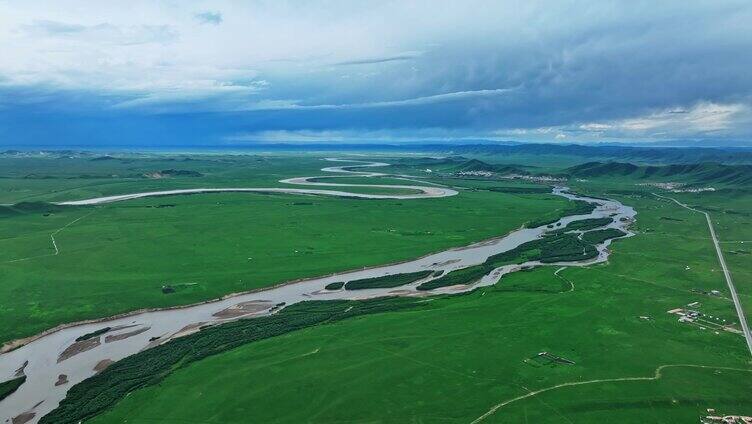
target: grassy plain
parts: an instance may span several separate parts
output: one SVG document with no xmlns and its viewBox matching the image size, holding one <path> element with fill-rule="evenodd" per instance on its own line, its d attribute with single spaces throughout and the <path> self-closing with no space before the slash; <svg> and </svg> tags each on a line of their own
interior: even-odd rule
<svg viewBox="0 0 752 424">
<path fill-rule="evenodd" d="M 135 391 L 108 412 L 92 420 L 96 423 L 387 422 L 470 422 L 492 410 L 483 422 L 694 422 L 710 407 L 722 414 L 752 414 L 752 366 L 741 335 L 679 322 L 668 310 L 699 302 L 695 309 L 723 320 L 736 321 L 703 216 L 651 195 L 659 190 L 624 178 L 603 178 L 571 183 L 576 191 L 615 198 L 637 209 L 636 237 L 615 241 L 610 263 L 584 268 L 544 268 L 508 275 L 500 284 L 461 296 L 431 299 L 418 308 L 346 319 L 247 344 L 195 362 L 167 376 L 160 384 Z M 433 177 L 435 181 L 465 188 L 454 198 L 398 202 L 235 194 L 162 198 L 0 219 L 0 298 L 4 299 L 0 313 L 0 336 L 5 340 L 74 319 L 105 315 L 140 307 L 187 303 L 294 278 L 403 259 L 503 233 L 528 221 L 553 218 L 572 204 L 535 192 L 536 184 Z M 292 166 L 291 158 L 216 158 L 192 164 L 204 177 L 145 180 L 139 176 L 92 181 L 82 178 L 26 179 L 17 177 L 0 180 L 0 200 L 61 200 L 134 191 L 138 187 L 274 186 L 279 178 L 320 174 L 321 158 L 303 157 Z M 742 241 L 752 240 L 750 194 L 721 192 L 668 195 L 711 212 L 745 306 L 752 302 L 748 249 Z M 541 365 L 532 360 L 542 351 L 575 362 L 571 365 Z M 170 162 L 117 164 L 136 172 L 173 167 Z M 61 253 L 54 257 L 49 235 L 54 233 Z M 165 282 L 177 288 L 176 293 L 165 295 L 159 290 Z M 542 166 L 556 171 L 555 160 Z M 701 293 L 719 290 L 721 297 Z M 586 384 L 556 387 L 573 381 Z M 71 165 L 70 176 L 82 172 Z"/>
<path fill-rule="evenodd" d="M 593 194 L 608 194 L 638 209 L 637 236 L 613 242 L 610 262 L 585 268 L 569 268 L 557 273 L 550 267 L 508 275 L 498 285 L 461 296 L 432 300 L 429 308 L 361 317 L 312 328 L 239 347 L 178 370 L 159 385 L 134 392 L 112 410 L 92 420 L 96 423 L 207 422 L 471 422 L 509 400 L 528 395 L 496 409 L 483 422 L 678 422 L 695 422 L 712 407 L 722 414 L 752 414 L 752 365 L 741 335 L 683 323 L 666 311 L 699 301 L 700 312 L 733 322 L 735 314 L 702 216 L 644 193 L 624 191 L 606 183 L 589 186 Z M 537 365 L 528 360 L 543 351 L 574 361 L 573 365 Z M 593 382 L 576 386 L 564 386 L 529 395 L 564 383 Z M 709 296 L 697 291 L 719 290 L 722 296 Z"/>
<path fill-rule="evenodd" d="M 288 184 L 279 183 L 280 179 L 301 176 L 316 176 L 328 174 L 321 171 L 323 167 L 348 165 L 344 163 L 324 161 L 322 156 L 301 154 L 263 155 L 217 155 L 207 154 L 163 155 L 119 154 L 116 158 L 104 160 L 98 159 L 106 156 L 91 155 L 16 157 L 0 157 L 0 204 L 15 203 L 23 201 L 45 201 L 52 202 L 145 191 L 203 187 L 295 187 Z M 195 171 L 199 176 L 185 176 L 170 178 L 154 178 L 153 173 L 164 170 Z M 387 192 L 383 189 L 352 188 L 356 192 Z"/>
<path fill-rule="evenodd" d="M 335 322 L 355 316 L 426 306 L 421 299 L 403 297 L 399 298 L 379 298 L 360 301 L 312 301 L 297 303 L 275 314 L 254 319 L 244 319 L 207 328 L 201 331 L 135 354 L 112 365 L 95 376 L 73 387 L 58 408 L 42 418 L 40 424 L 75 424 L 97 415 L 139 388 L 152 386 L 175 370 L 216 354 L 248 343 L 281 335 L 303 328 Z"/>
<path fill-rule="evenodd" d="M 752 320 L 752 192 L 739 190 L 728 189 L 712 193 L 692 194 L 681 194 L 673 196 L 678 200 L 702 210 L 706 211 L 711 215 L 727 264 L 731 271 L 737 291 L 747 314 L 748 320 Z"/>
<path fill-rule="evenodd" d="M 573 189 L 584 191 L 588 190 L 598 192 L 605 196 L 623 198 L 629 205 L 634 199 L 654 197 L 654 193 L 675 199 L 697 209 L 705 211 L 711 215 L 718 238 L 748 320 L 752 318 L 752 192 L 748 188 L 731 185 L 707 184 L 715 187 L 716 191 L 676 193 L 651 186 L 640 185 L 646 181 L 621 178 L 602 178 L 572 184 Z M 666 200 L 660 200 L 674 209 L 658 218 L 662 221 L 673 221 L 680 224 L 686 223 L 687 217 L 674 215 L 677 211 L 691 215 L 692 219 L 704 222 L 704 217 L 698 213 L 688 211 Z M 692 237 L 698 242 L 712 243 L 707 226 L 698 224 Z"/>
<path fill-rule="evenodd" d="M 90 207 L 75 208 L 0 217 L 0 342 L 28 336 L 61 323 L 107 316 L 137 309 L 187 304 L 295 279 L 414 258 L 427 253 L 504 234 L 532 218 L 543 217 L 565 209 L 569 202 L 547 194 L 514 194 L 468 190 L 455 197 L 402 201 L 389 200 L 377 201 L 302 196 L 235 193 L 150 198 Z M 269 157 L 226 157 L 201 156 L 173 158 L 152 157 L 118 160 L 5 158 L 0 185 L 0 202 L 37 201 L 58 201 L 173 187 L 274 186 L 280 178 L 321 174 L 320 167 L 331 165 L 319 157 L 297 156 Z M 137 176 L 145 172 L 175 168 L 201 172 L 204 176 L 153 180 Z M 174 286 L 176 293 L 162 294 L 162 285 Z M 80 178 L 85 172 L 98 178 Z M 60 253 L 56 255 L 51 235 Z"/>
</svg>

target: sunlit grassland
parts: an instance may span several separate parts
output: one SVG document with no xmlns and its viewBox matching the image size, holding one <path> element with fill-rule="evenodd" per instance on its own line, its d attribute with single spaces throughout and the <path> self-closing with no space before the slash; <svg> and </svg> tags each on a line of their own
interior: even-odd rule
<svg viewBox="0 0 752 424">
<path fill-rule="evenodd" d="M 730 268 L 735 285 L 749 320 L 752 319 L 752 192 L 725 190 L 717 193 L 679 194 L 674 197 L 683 202 L 702 210 L 709 212 L 719 239 L 727 264 Z"/>
<path fill-rule="evenodd" d="M 415 258 L 424 254 L 504 234 L 521 226 L 526 221 L 565 209 L 569 201 L 547 194 L 510 194 L 470 190 L 449 198 L 412 200 L 362 200 L 322 197 L 237 193 L 178 196 L 142 199 L 90 207 L 68 208 L 48 214 L 36 213 L 0 218 L 0 342 L 30 335 L 62 323 L 108 316 L 138 309 L 187 304 L 296 279 Z M 144 189 L 208 186 L 204 179 L 217 172 L 216 180 L 226 186 L 265 186 L 281 178 L 320 174 L 319 168 L 328 164 L 317 157 L 288 157 L 258 160 L 243 157 L 243 164 L 214 164 L 215 158 L 201 156 L 200 160 L 184 162 L 207 177 L 124 181 L 67 189 L 66 179 L 44 179 L 46 187 L 17 187 L 14 180 L 0 180 L 6 200 L 66 200 L 137 191 Z M 90 172 L 115 172 L 110 168 L 98 171 L 76 161 L 69 168 L 44 164 L 35 164 L 36 174 L 62 176 Z M 145 170 L 178 167 L 174 162 L 136 159 L 130 163 L 107 165 Z M 163 284 L 178 288 L 175 293 L 162 294 Z M 60 250 L 56 256 L 51 236 Z M 63 181 L 61 189 L 53 183 Z"/>
<path fill-rule="evenodd" d="M 607 382 L 555 389 L 507 405 L 488 417 L 486 422 L 693 422 L 710 407 L 724 414 L 751 414 L 752 408 L 749 354 L 740 335 L 682 323 L 666 311 L 700 301 L 699 311 L 733 321 L 735 314 L 702 216 L 644 193 L 613 195 L 638 210 L 636 236 L 614 242 L 609 263 L 582 268 L 569 268 L 554 276 L 554 266 L 508 275 L 498 285 L 460 296 L 432 301 L 431 308 L 366 316 L 308 329 L 248 345 L 211 357 L 178 371 L 156 386 L 133 393 L 113 410 L 93 420 L 98 423 L 188 422 L 346 422 L 358 420 L 380 422 L 471 422 L 502 402 L 536 391 L 569 382 L 655 376 L 657 367 L 675 364 L 703 365 L 711 368 L 668 367 L 657 380 Z M 524 361 L 543 351 L 574 361 L 574 365 L 534 366 Z M 705 295 L 692 290 L 720 290 L 721 297 Z M 594 194 L 607 194 L 609 186 L 593 187 Z"/>
<path fill-rule="evenodd" d="M 89 157 L 54 158 L 48 157 L 10 158 L 0 156 L 0 203 L 14 203 L 24 201 L 60 201 L 84 199 L 94 197 L 148 191 L 204 187 L 297 187 L 293 185 L 278 183 L 280 179 L 303 176 L 328 175 L 320 168 L 332 166 L 345 166 L 349 163 L 325 161 L 323 155 L 203 155 L 125 155 L 109 160 L 93 160 Z M 185 170 L 199 172 L 201 176 L 155 179 L 144 176 L 155 172 L 169 169 Z M 369 193 L 390 191 L 386 189 L 354 188 L 348 191 Z"/>
<path fill-rule="evenodd" d="M 655 194 L 675 199 L 692 207 L 710 213 L 718 238 L 748 320 L 752 317 L 752 194 L 743 189 L 731 187 L 720 187 L 714 192 L 686 193 L 676 193 L 649 186 L 639 186 L 637 181 L 630 179 L 596 180 L 573 184 L 574 189 L 594 191 L 603 195 L 620 198 L 628 205 L 635 198 L 657 198 Z M 662 224 L 673 219 L 675 223 L 688 225 L 692 222 L 693 234 L 686 236 L 696 243 L 703 243 L 712 246 L 712 242 L 707 224 L 702 214 L 689 211 L 667 200 L 663 200 L 666 204 L 664 209 L 665 213 L 658 218 Z M 713 271 L 721 272 L 720 265 L 716 264 Z M 667 238 L 673 236 L 666 233 Z"/>
</svg>

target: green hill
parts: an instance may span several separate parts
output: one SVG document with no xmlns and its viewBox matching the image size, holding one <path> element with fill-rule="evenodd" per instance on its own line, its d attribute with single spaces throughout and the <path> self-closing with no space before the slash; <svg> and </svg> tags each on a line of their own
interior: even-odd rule
<svg viewBox="0 0 752 424">
<path fill-rule="evenodd" d="M 732 184 L 736 185 L 752 183 L 752 165 L 726 165 L 714 163 L 681 164 L 657 166 L 640 166 L 629 163 L 613 162 L 588 162 L 565 170 L 566 174 L 575 177 L 586 178 L 593 177 L 626 176 L 643 179 L 674 180 L 699 184 L 699 183 Z"/>
<path fill-rule="evenodd" d="M 546 155 L 554 155 L 591 160 L 616 160 L 640 163 L 649 163 L 672 164 L 714 162 L 741 164 L 752 164 L 752 149 L 748 148 L 655 147 L 643 147 L 604 145 L 548 144 L 524 143 L 526 144 L 502 145 L 487 144 L 475 145 L 451 146 L 452 153 L 460 155 L 531 155 L 535 156 Z M 448 147 L 434 146 L 436 151 L 445 151 Z"/>
</svg>

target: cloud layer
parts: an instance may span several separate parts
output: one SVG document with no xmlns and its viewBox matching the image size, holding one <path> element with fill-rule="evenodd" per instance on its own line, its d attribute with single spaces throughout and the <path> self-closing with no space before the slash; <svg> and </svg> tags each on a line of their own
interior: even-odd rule
<svg viewBox="0 0 752 424">
<path fill-rule="evenodd" d="M 568 141 L 752 138 L 752 17 L 750 1 L 650 1 L 614 2 L 573 1 L 363 2 L 331 1 L 296 3 L 265 1 L 137 1 L 127 4 L 63 0 L 0 4 L 0 144 L 12 145 L 62 143 L 71 145 L 148 143 L 157 145 L 212 144 L 273 139 L 330 140 L 444 140 L 473 138 Z"/>
</svg>

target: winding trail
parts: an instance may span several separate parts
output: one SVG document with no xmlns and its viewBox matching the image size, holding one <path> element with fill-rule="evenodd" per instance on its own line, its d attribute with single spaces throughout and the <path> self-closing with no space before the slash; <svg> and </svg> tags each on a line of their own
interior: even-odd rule
<svg viewBox="0 0 752 424">
<path fill-rule="evenodd" d="M 744 336 L 750 355 L 752 355 L 752 333 L 749 328 L 747 323 L 746 316 L 737 293 L 729 270 L 726 263 L 709 214 L 707 212 L 693 208 L 673 198 L 652 193 L 657 197 L 670 200 L 682 207 L 695 212 L 703 214 L 706 219 L 712 240 L 730 292 L 735 308 Z"/>
<path fill-rule="evenodd" d="M 96 210 L 87 214 L 75 219 L 64 226 L 51 233 L 50 237 L 55 251 L 54 255 L 59 255 L 60 251 L 54 236 L 61 232 L 63 230 L 69 227 L 79 221 L 91 215 L 96 212 Z"/>
<path fill-rule="evenodd" d="M 575 290 L 575 286 L 573 282 L 570 280 L 558 274 L 564 270 L 568 268 L 564 267 L 559 267 L 554 273 L 555 276 L 564 282 L 569 284 L 570 285 L 570 289 L 566 291 L 560 293 L 567 293 L 572 292 Z"/>
<path fill-rule="evenodd" d="M 40 255 L 10 260 L 6 261 L 6 263 L 11 263 L 25 261 L 44 257 L 55 256 L 59 255 L 60 251 L 59 247 L 55 238 L 55 236 L 63 230 L 69 227 L 79 221 L 91 215 L 97 211 L 93 211 L 78 218 L 77 218 L 51 233 L 50 237 L 54 253 Z"/>
<path fill-rule="evenodd" d="M 637 215 L 635 210 L 616 201 L 575 195 L 563 187 L 554 187 L 552 194 L 572 200 L 579 200 L 594 204 L 596 209 L 587 214 L 563 217 L 552 226 L 545 225 L 534 228 L 521 228 L 505 235 L 465 246 L 434 253 L 412 260 L 369 268 L 346 271 L 326 276 L 303 279 L 249 292 L 237 293 L 193 305 L 153 310 L 144 310 L 88 322 L 66 324 L 31 337 L 6 344 L 0 353 L 0 382 L 9 379 L 23 363 L 26 381 L 18 390 L 0 402 L 0 422 L 33 413 L 30 423 L 34 423 L 57 406 L 71 387 L 93 376 L 102 361 L 115 361 L 197 331 L 208 325 L 217 325 L 239 319 L 270 315 L 290 305 L 308 300 L 363 299 L 388 296 L 425 296 L 460 293 L 495 284 L 506 274 L 538 266 L 586 266 L 607 261 L 611 238 L 596 246 L 598 257 L 582 261 L 547 263 L 532 261 L 501 266 L 473 283 L 423 291 L 416 288 L 426 280 L 421 280 L 398 287 L 357 290 L 326 290 L 331 283 L 431 270 L 433 276 L 428 281 L 448 272 L 481 264 L 494 255 L 511 250 L 524 243 L 538 239 L 556 228 L 563 228 L 572 222 L 586 219 L 611 217 L 612 222 L 604 228 L 618 228 L 630 236 L 634 234 L 627 228 Z M 310 180 L 318 177 L 283 179 L 283 183 L 323 186 L 376 187 L 392 188 L 399 187 L 420 190 L 418 195 L 373 195 L 340 191 L 295 189 L 207 189 L 173 190 L 104 197 L 61 203 L 66 204 L 93 205 L 144 197 L 219 191 L 272 191 L 299 194 L 316 194 L 379 199 L 410 199 L 451 196 L 458 193 L 448 188 L 438 187 L 324 183 Z M 367 178 L 381 176 L 406 179 L 410 176 L 346 170 L 351 167 L 380 167 L 388 164 L 357 161 L 357 165 L 324 168 L 323 171 Z M 60 375 L 66 375 L 68 384 L 56 385 Z M 81 336 L 94 333 L 98 335 L 80 342 Z"/>
<path fill-rule="evenodd" d="M 529 393 L 504 401 L 495 405 L 485 413 L 471 422 L 471 424 L 475 424 L 484 420 L 505 406 L 518 401 L 535 396 L 542 393 L 566 387 L 586 385 L 601 383 L 635 381 L 655 381 L 661 379 L 663 370 L 669 368 L 696 368 L 737 371 L 742 372 L 752 372 L 750 369 L 746 369 L 705 365 L 681 364 L 660 365 L 655 371 L 653 376 L 643 377 L 629 377 L 605 379 L 598 379 L 582 381 L 564 383 L 529 392 Z"/>
</svg>

